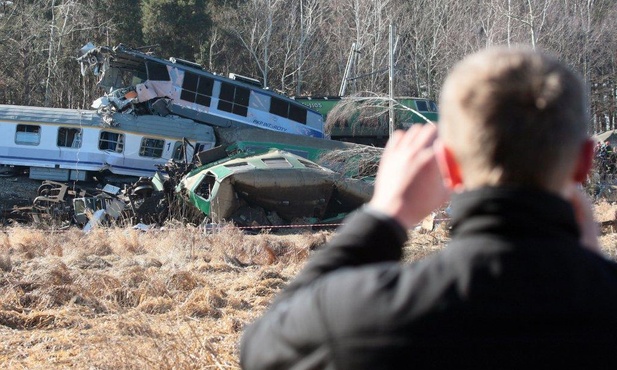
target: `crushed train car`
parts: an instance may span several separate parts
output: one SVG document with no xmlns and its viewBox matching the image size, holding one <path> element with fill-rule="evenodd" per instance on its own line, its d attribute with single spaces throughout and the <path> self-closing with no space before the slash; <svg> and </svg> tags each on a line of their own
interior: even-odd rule
<svg viewBox="0 0 617 370">
<path fill-rule="evenodd" d="M 211 162 L 192 171 L 184 177 L 175 190 L 214 222 L 232 220 L 239 224 L 249 225 L 255 222 L 259 224 L 280 224 L 293 222 L 301 219 L 308 223 L 338 221 L 348 213 L 369 200 L 372 193 L 372 183 L 345 177 L 301 156 L 277 149 L 252 151 L 241 151 Z"/>
<path fill-rule="evenodd" d="M 174 58 L 166 60 L 142 51 L 129 48 L 121 44 L 113 48 L 105 46 L 96 47 L 90 43 L 81 49 L 82 56 L 78 58 L 83 75 L 88 70 L 100 77 L 98 84 L 110 92 L 95 102 L 94 107 L 104 114 L 108 112 L 119 112 L 165 116 L 173 114 L 215 127 L 235 127 L 250 126 L 297 135 L 323 138 L 323 119 L 320 113 L 312 110 L 288 97 L 262 87 L 259 81 L 247 77 L 231 74 L 227 77 L 208 72 L 196 63 Z"/>
</svg>

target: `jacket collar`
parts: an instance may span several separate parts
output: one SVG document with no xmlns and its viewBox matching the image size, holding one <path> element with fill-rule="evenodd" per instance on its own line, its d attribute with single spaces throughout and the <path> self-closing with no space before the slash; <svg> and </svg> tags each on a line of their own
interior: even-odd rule
<svg viewBox="0 0 617 370">
<path fill-rule="evenodd" d="M 565 200 L 559 196 L 542 190 L 526 188 L 506 187 L 487 187 L 454 195 L 452 199 L 452 236 L 460 237 L 467 234 L 490 233 L 514 237 L 542 237 L 569 236 L 578 240 L 579 232 L 572 206 Z"/>
</svg>

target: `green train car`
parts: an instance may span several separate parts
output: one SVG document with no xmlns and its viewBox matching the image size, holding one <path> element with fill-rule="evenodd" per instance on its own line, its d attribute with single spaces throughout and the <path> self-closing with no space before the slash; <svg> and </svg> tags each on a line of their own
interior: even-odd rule
<svg viewBox="0 0 617 370">
<path fill-rule="evenodd" d="M 336 140 L 383 147 L 388 140 L 389 104 L 388 99 L 383 97 L 336 97 L 296 97 L 295 100 L 322 114 L 325 122 L 325 132 L 330 135 L 331 139 Z M 437 105 L 433 100 L 413 97 L 397 97 L 395 101 L 395 129 L 407 129 L 413 124 L 432 122 L 438 122 L 438 110 Z"/>
</svg>

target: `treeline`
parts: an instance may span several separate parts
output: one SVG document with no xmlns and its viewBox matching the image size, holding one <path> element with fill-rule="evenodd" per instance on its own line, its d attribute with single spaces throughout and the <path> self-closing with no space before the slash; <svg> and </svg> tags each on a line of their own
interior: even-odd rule
<svg viewBox="0 0 617 370">
<path fill-rule="evenodd" d="M 225 74 L 232 72 L 258 78 L 269 88 L 291 95 L 334 95 L 338 93 L 352 43 L 356 45 L 356 56 L 352 76 L 360 77 L 349 81 L 347 92 L 369 91 L 386 94 L 388 86 L 388 31 L 390 23 L 395 25 L 395 87 L 397 95 L 418 96 L 436 98 L 448 69 L 463 56 L 488 46 L 524 44 L 553 53 L 580 72 L 588 83 L 593 117 L 589 130 L 595 132 L 617 128 L 617 26 L 617 3 L 612 0 L 235 0 L 13 0 L 0 3 L 0 103 L 77 108 L 85 108 L 102 93 L 95 88 L 96 78 L 89 75 L 82 77 L 75 59 L 80 48 L 89 41 L 97 45 L 113 46 L 121 43 L 134 47 L 143 47 L 164 58 L 172 56 L 196 61 L 211 71 Z"/>
</svg>

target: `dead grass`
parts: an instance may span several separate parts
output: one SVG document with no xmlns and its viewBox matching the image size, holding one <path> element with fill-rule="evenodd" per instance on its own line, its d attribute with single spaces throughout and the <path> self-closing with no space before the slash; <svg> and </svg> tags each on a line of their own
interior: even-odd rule
<svg viewBox="0 0 617 370">
<path fill-rule="evenodd" d="M 125 228 L 95 229 L 86 234 L 76 229 L 64 231 L 18 227 L 2 229 L 0 240 L 0 368 L 23 369 L 77 368 L 84 369 L 238 369 L 239 338 L 244 326 L 260 314 L 302 267 L 310 254 L 332 236 L 333 232 L 310 232 L 288 235 L 261 234 L 248 235 L 231 226 L 208 232 L 196 227 L 168 225 L 165 229 L 143 232 Z M 411 241 L 404 247 L 404 261 L 409 262 L 423 258 L 443 248 L 448 239 L 447 223 L 440 223 L 432 231 L 418 230 L 411 232 Z M 611 258 L 617 258 L 617 235 L 612 232 L 600 238 L 604 249 Z M 610 205 L 599 205 L 598 213 L 615 214 Z"/>
<path fill-rule="evenodd" d="M 594 211 L 597 222 L 601 222 L 612 221 L 616 219 L 617 213 L 617 206 L 613 202 L 601 201 L 595 204 Z"/>
<path fill-rule="evenodd" d="M 247 235 L 232 227 L 224 227 L 212 233 L 191 226 L 169 225 L 163 230 L 143 232 L 127 228 L 95 229 L 86 234 L 76 228 L 65 231 L 23 227 L 6 228 L 0 235 L 0 297 L 0 368 L 23 369 L 73 368 L 106 369 L 175 369 L 238 368 L 238 343 L 243 327 L 265 309 L 274 296 L 297 272 L 316 245 L 323 244 L 331 233 L 321 232 L 284 236 L 267 234 Z"/>
</svg>

